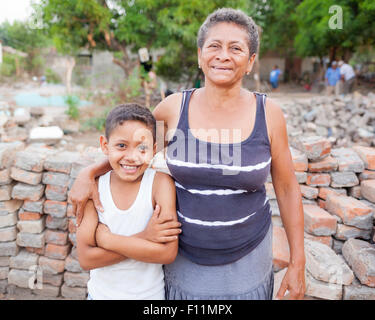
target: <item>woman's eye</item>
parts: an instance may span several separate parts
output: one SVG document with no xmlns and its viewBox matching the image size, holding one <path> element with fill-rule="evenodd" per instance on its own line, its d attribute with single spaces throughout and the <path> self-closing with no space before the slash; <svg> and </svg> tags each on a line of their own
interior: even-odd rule
<svg viewBox="0 0 375 320">
<path fill-rule="evenodd" d="M 236 51 L 240 51 L 242 49 L 238 47 L 233 47 L 232 49 Z"/>
</svg>

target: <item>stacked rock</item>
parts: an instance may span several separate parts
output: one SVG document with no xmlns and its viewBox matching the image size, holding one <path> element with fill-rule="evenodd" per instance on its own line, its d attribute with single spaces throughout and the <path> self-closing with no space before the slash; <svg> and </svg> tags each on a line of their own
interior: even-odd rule
<svg viewBox="0 0 375 320">
<path fill-rule="evenodd" d="M 374 130 L 375 120 L 375 104 L 374 93 L 370 93 L 366 96 L 356 92 L 350 95 L 333 97 L 326 96 L 314 97 L 307 99 L 292 99 L 280 104 L 287 119 L 287 124 L 289 137 L 316 135 L 328 137 L 335 147 L 350 147 L 355 144 L 359 143 L 365 146 L 375 146 L 375 134 Z"/>
<path fill-rule="evenodd" d="M 44 213 L 47 214 L 47 227 L 45 241 L 46 239 L 45 253 L 41 263 L 46 267 L 48 292 L 59 295 L 61 287 L 61 295 L 66 297 L 64 288 L 65 268 L 65 262 L 71 250 L 72 245 L 69 239 L 67 209 L 68 205 L 67 201 L 71 167 L 73 162 L 79 157 L 79 153 L 69 152 L 60 152 L 52 156 L 48 157 L 44 163 L 44 167 L 45 171 L 43 175 L 43 182 L 46 186 L 45 192 Z"/>
<path fill-rule="evenodd" d="M 72 205 L 68 204 L 67 212 L 68 222 L 69 240 L 73 246 L 71 251 L 65 261 L 65 265 L 64 284 L 61 289 L 62 297 L 73 299 L 85 299 L 87 295 L 87 283 L 89 279 L 89 272 L 82 269 L 78 261 L 76 245 L 76 219 L 72 211 Z M 69 184 L 69 190 L 81 170 L 91 164 L 100 159 L 104 155 L 97 149 L 88 148 L 80 155 L 76 154 L 75 156 L 71 155 L 70 160 L 71 166 Z"/>
<path fill-rule="evenodd" d="M 18 230 L 17 239 L 17 245 L 23 248 L 16 257 L 11 259 L 11 268 L 8 279 L 8 284 L 16 287 L 7 288 L 9 292 L 18 288 L 37 289 L 42 287 L 41 271 L 38 267 L 39 261 L 39 256 L 44 253 L 45 235 L 45 219 L 42 208 L 44 200 L 44 185 L 42 184 L 43 164 L 46 157 L 55 151 L 46 148 L 35 146 L 30 146 L 24 150 L 17 152 L 13 165 L 10 171 L 10 177 L 18 183 L 14 185 L 12 192 L 12 198 L 21 202 L 22 206 L 18 212 L 18 219 L 17 226 Z"/>
<path fill-rule="evenodd" d="M 297 179 L 301 189 L 304 215 L 307 295 L 325 299 L 375 299 L 375 281 L 371 274 L 375 272 L 375 247 L 367 241 L 373 241 L 374 223 L 375 182 L 374 178 L 375 168 L 375 148 L 356 146 L 351 149 L 347 148 L 332 148 L 329 140 L 323 137 L 314 136 L 292 139 L 291 152 Z M 289 252 L 286 234 L 279 216 L 276 202 L 272 209 L 276 209 L 273 217 L 274 225 L 274 271 L 280 271 L 280 276 L 289 263 Z M 271 200 L 276 198 L 271 184 L 267 186 L 267 193 Z M 366 254 L 358 255 L 358 250 L 352 248 L 361 248 Z"/>
<path fill-rule="evenodd" d="M 11 167 L 16 153 L 24 148 L 24 144 L 21 142 L 14 142 L 10 143 L 0 143 L 0 293 L 5 293 L 8 287 L 8 279 L 10 271 L 11 258 L 17 255 L 19 251 L 19 248 L 16 241 L 17 235 L 17 210 L 22 206 L 22 201 L 12 199 L 12 191 L 14 184 L 13 180 L 10 175 Z"/>
</svg>

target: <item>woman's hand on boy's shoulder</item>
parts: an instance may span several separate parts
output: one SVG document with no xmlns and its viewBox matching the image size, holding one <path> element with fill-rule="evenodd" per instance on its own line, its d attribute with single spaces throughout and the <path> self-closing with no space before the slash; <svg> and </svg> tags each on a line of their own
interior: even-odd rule
<svg viewBox="0 0 375 320">
<path fill-rule="evenodd" d="M 81 171 L 71 189 L 68 194 L 68 202 L 72 204 L 72 212 L 77 218 L 76 224 L 79 226 L 83 218 L 84 212 L 85 207 L 88 200 L 92 198 L 94 205 L 97 210 L 104 211 L 100 201 L 98 189 L 98 180 L 91 176 L 87 168 Z"/>
</svg>

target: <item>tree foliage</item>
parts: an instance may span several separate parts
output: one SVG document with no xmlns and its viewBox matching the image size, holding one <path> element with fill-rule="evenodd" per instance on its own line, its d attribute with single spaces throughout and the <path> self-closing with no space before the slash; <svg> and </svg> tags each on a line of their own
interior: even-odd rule
<svg viewBox="0 0 375 320">
<path fill-rule="evenodd" d="M 338 53 L 341 57 L 347 53 L 352 53 L 359 47 L 365 45 L 374 45 L 375 41 L 375 5 L 374 1 L 368 0 L 304 0 L 297 8 L 294 16 L 298 31 L 294 43 L 298 54 L 302 56 L 323 56 L 329 54 L 333 50 L 333 57 Z M 328 13 L 331 6 L 339 6 L 342 10 L 342 28 L 333 29 L 329 27 L 329 22 L 333 14 Z"/>
<path fill-rule="evenodd" d="M 130 74 L 132 66 L 131 61 L 128 55 L 128 50 L 135 51 L 141 47 L 154 48 L 163 48 L 165 53 L 157 65 L 158 73 L 172 79 L 177 80 L 184 76 L 189 79 L 197 73 L 196 38 L 199 27 L 209 13 L 220 7 L 228 7 L 239 8 L 251 15 L 255 9 L 254 4 L 262 1 L 234 0 L 217 0 L 207 1 L 193 0 L 189 1 L 179 0 L 52 0 L 42 0 L 43 19 L 54 38 L 56 44 L 61 50 L 65 47 L 70 51 L 74 48 L 106 49 L 114 52 L 114 62 L 123 68 L 126 75 Z"/>
<path fill-rule="evenodd" d="M 33 73 L 40 73 L 43 67 L 42 50 L 52 44 L 44 29 L 34 29 L 29 26 L 27 22 L 19 21 L 14 21 L 13 23 L 5 22 L 0 25 L 0 39 L 5 46 L 9 46 L 20 51 L 27 53 L 29 58 L 25 59 L 26 66 L 26 70 Z"/>
<path fill-rule="evenodd" d="M 114 52 L 114 62 L 122 68 L 128 77 L 134 65 L 128 54 L 130 50 L 134 52 L 142 46 L 149 49 L 164 48 L 164 53 L 156 65 L 159 74 L 174 80 L 191 79 L 197 74 L 196 38 L 199 27 L 207 16 L 216 9 L 222 7 L 231 7 L 241 9 L 253 18 L 262 29 L 261 53 L 270 49 L 278 52 L 282 55 L 317 56 L 335 55 L 355 51 L 358 46 L 374 46 L 375 32 L 375 0 L 213 0 L 207 1 L 193 0 L 42 0 L 40 6 L 43 13 L 43 20 L 59 51 L 72 53 L 84 47 L 92 49 L 105 49 Z M 328 24 L 332 15 L 328 9 L 333 5 L 339 5 L 343 11 L 343 29 L 331 29 Z"/>
</svg>

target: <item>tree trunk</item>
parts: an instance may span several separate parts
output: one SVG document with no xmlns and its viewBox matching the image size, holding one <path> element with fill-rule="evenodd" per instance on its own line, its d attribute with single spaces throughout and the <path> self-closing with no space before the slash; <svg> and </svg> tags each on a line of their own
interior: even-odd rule
<svg viewBox="0 0 375 320">
<path fill-rule="evenodd" d="M 329 56 L 330 62 L 334 61 L 336 58 L 337 47 L 331 47 L 329 51 Z"/>
<path fill-rule="evenodd" d="M 21 74 L 20 67 L 19 59 L 17 55 L 15 58 L 16 74 L 16 75 L 18 78 Z"/>
<path fill-rule="evenodd" d="M 128 77 L 130 75 L 131 71 L 134 66 L 131 65 L 131 61 L 127 51 L 126 46 L 118 43 L 113 39 L 112 39 L 115 44 L 116 49 L 121 51 L 123 55 L 122 59 L 118 59 L 114 57 L 113 58 L 113 62 L 122 68 L 125 74 L 125 77 Z"/>
<path fill-rule="evenodd" d="M 72 73 L 75 66 L 76 62 L 74 57 L 70 57 L 67 59 L 66 68 L 67 66 L 66 73 L 66 84 L 67 94 L 70 95 L 71 93 L 71 85 Z"/>
<path fill-rule="evenodd" d="M 123 71 L 125 75 L 125 77 L 127 77 L 129 76 L 131 72 L 131 68 L 130 63 L 127 62 L 124 57 L 122 60 L 121 60 L 114 57 L 113 58 L 112 62 L 122 68 Z"/>
</svg>

